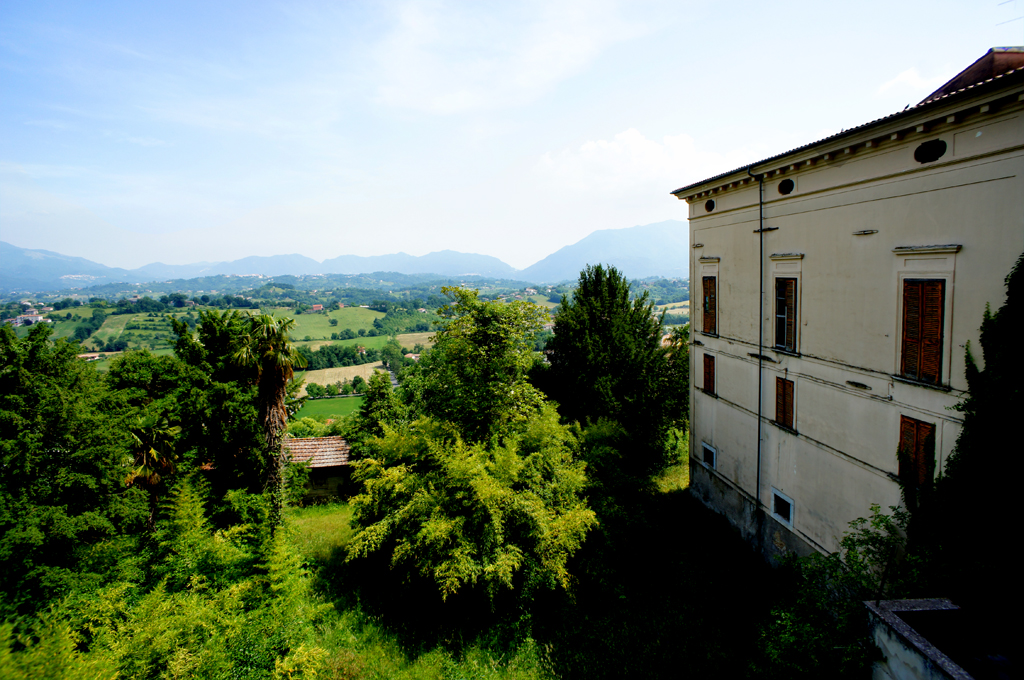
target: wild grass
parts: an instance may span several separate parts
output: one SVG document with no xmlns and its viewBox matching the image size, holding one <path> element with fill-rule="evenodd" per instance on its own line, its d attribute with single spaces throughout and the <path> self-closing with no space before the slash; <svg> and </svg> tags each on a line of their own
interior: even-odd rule
<svg viewBox="0 0 1024 680">
<path fill-rule="evenodd" d="M 389 628 L 376 616 L 365 613 L 352 593 L 338 593 L 336 577 L 353 533 L 351 525 L 352 508 L 343 502 L 290 509 L 286 516 L 289 541 L 320 585 L 320 597 L 333 601 L 334 607 L 317 629 L 312 644 L 326 652 L 326 667 L 321 677 L 350 680 L 360 679 L 435 680 L 460 678 L 467 680 L 537 680 L 554 676 L 548 671 L 539 646 L 530 639 L 516 646 L 497 648 L 479 641 L 464 645 L 436 645 L 426 649 L 411 648 L 402 642 L 402 636 Z"/>
</svg>

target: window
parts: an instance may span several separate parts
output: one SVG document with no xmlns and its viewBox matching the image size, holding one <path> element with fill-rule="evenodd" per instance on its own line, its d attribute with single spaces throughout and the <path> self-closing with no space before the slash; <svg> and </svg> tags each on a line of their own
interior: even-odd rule
<svg viewBox="0 0 1024 680">
<path fill-rule="evenodd" d="M 704 391 L 710 394 L 715 394 L 715 358 L 707 354 L 703 354 L 703 364 L 704 372 L 703 387 Z"/>
<path fill-rule="evenodd" d="M 772 507 L 772 512 L 775 518 L 787 525 L 792 526 L 793 521 L 794 501 L 784 494 L 773 488 Z"/>
<path fill-rule="evenodd" d="M 797 310 L 797 278 L 775 278 L 776 296 L 776 309 L 775 348 L 796 352 Z"/>
<path fill-rule="evenodd" d="M 934 384 L 940 384 L 943 343 L 943 322 L 945 281 L 941 279 L 905 279 L 903 289 L 903 313 L 902 346 L 900 372 L 903 377 Z"/>
<path fill-rule="evenodd" d="M 703 276 L 703 333 L 713 335 L 717 334 L 717 277 L 711 276 Z"/>
<path fill-rule="evenodd" d="M 794 421 L 794 382 L 781 377 L 777 377 L 777 389 L 775 422 L 781 426 L 790 429 L 794 429 L 793 425 Z"/>
<path fill-rule="evenodd" d="M 920 487 L 925 485 L 934 478 L 935 458 L 935 425 L 901 415 L 900 428 L 900 437 L 898 453 L 899 477 L 909 487 Z"/>
<path fill-rule="evenodd" d="M 705 443 L 702 443 L 702 462 L 712 469 L 716 469 L 716 450 L 712 447 Z"/>
</svg>

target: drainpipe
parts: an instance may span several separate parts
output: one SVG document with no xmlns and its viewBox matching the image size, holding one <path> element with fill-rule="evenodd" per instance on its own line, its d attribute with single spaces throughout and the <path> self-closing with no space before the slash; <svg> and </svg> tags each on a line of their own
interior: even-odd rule
<svg viewBox="0 0 1024 680">
<path fill-rule="evenodd" d="M 761 486 L 762 428 L 763 374 L 763 331 L 764 281 L 764 247 L 763 236 L 764 232 L 763 195 L 763 184 L 764 174 L 754 175 L 748 167 L 747 174 L 758 181 L 759 199 L 759 225 L 757 230 L 759 237 L 759 275 L 758 334 L 758 386 L 757 409 L 757 452 L 756 485 L 755 490 L 757 509 L 761 509 L 761 499 L 760 494 Z"/>
</svg>

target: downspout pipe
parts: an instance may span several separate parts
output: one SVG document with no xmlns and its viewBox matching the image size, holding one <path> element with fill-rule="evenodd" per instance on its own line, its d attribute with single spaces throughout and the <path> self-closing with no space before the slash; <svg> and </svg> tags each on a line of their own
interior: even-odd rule
<svg viewBox="0 0 1024 680">
<path fill-rule="evenodd" d="M 758 384 L 757 407 L 757 444 L 756 485 L 755 493 L 757 509 L 761 509 L 762 428 L 763 414 L 763 357 L 764 353 L 763 340 L 764 278 L 764 209 L 763 187 L 764 174 L 756 175 L 747 167 L 747 174 L 758 181 L 759 207 L 759 221 L 758 225 L 759 245 L 759 293 L 758 316 Z"/>
</svg>

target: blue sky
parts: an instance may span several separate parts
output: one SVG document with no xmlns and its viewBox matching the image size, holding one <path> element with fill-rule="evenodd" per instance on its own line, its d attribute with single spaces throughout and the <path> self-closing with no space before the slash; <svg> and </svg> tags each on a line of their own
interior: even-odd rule
<svg viewBox="0 0 1024 680">
<path fill-rule="evenodd" d="M 993 46 L 1024 44 L 1024 1 L 828 3 L 795 1 L 754 3 L 565 1 L 521 2 L 0 2 L 0 241 L 85 257 L 113 266 L 229 260 L 252 255 L 299 253 L 321 260 L 343 254 L 425 253 L 443 248 L 494 255 L 520 269 L 594 231 L 684 218 L 686 207 L 668 194 L 675 188 L 901 109 L 916 102 Z"/>
</svg>

